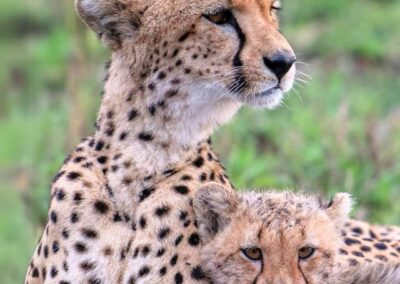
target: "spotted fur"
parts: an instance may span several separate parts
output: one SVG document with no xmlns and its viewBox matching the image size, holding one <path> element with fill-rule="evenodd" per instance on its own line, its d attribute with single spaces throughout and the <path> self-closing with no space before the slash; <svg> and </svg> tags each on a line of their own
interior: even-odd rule
<svg viewBox="0 0 400 284">
<path fill-rule="evenodd" d="M 52 184 L 48 222 L 30 263 L 25 283 L 194 283 L 206 281 L 198 258 L 200 239 L 192 208 L 192 198 L 198 187 L 207 182 L 214 181 L 224 185 L 228 191 L 232 190 L 229 180 L 207 139 L 218 126 L 228 121 L 243 104 L 272 108 L 280 104 L 283 96 L 292 86 L 295 72 L 293 51 L 278 29 L 274 0 L 204 0 L 198 1 L 176 0 L 76 0 L 76 6 L 80 16 L 112 52 L 112 58 L 105 81 L 104 92 L 94 135 L 83 140 L 69 156 Z M 208 17 L 223 10 L 228 17 L 226 24 L 218 25 Z M 282 57 L 291 61 L 281 69 Z"/>
</svg>

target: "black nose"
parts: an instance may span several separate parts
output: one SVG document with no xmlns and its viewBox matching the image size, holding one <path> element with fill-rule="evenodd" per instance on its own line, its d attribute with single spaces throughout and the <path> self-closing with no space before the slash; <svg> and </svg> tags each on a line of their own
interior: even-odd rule
<svg viewBox="0 0 400 284">
<path fill-rule="evenodd" d="M 278 80 L 281 80 L 284 75 L 288 72 L 296 60 L 296 58 L 292 55 L 288 55 L 280 53 L 276 54 L 271 57 L 264 57 L 263 60 L 265 65 L 277 76 Z"/>
</svg>

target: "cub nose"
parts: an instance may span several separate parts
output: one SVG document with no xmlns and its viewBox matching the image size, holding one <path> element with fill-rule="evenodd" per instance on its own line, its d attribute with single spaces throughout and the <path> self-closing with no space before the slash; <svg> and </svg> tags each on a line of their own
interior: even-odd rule
<svg viewBox="0 0 400 284">
<path fill-rule="evenodd" d="M 288 55 L 283 53 L 278 53 L 270 57 L 263 57 L 264 64 L 276 75 L 279 81 L 281 80 L 283 76 L 287 73 L 295 62 L 296 61 L 296 57 L 292 55 Z"/>
</svg>

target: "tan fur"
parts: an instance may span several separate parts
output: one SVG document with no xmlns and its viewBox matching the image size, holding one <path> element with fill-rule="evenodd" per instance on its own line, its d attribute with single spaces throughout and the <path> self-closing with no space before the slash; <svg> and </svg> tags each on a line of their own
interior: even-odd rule
<svg viewBox="0 0 400 284">
<path fill-rule="evenodd" d="M 292 85 L 296 69 L 294 65 L 280 81 L 263 62 L 263 57 L 278 53 L 294 56 L 290 46 L 278 31 L 276 13 L 270 9 L 273 1 L 181 0 L 77 0 L 76 5 L 80 16 L 113 53 L 104 88 L 104 94 L 97 120 L 96 132 L 81 143 L 69 156 L 53 184 L 48 224 L 32 258 L 26 278 L 26 283 L 172 283 L 194 283 L 206 281 L 199 264 L 199 241 L 191 204 L 194 193 L 200 185 L 210 181 L 217 181 L 231 190 L 229 180 L 207 140 L 216 128 L 230 119 L 244 103 L 269 108 L 277 107 Z M 245 37 L 245 41 L 241 40 L 237 27 L 232 24 L 219 26 L 202 16 L 223 8 L 230 9 Z"/>
<path fill-rule="evenodd" d="M 198 190 L 194 202 L 195 213 L 198 219 L 200 232 L 203 242 L 201 253 L 202 264 L 206 273 L 216 284 L 221 283 L 261 283 L 278 284 L 325 283 L 334 284 L 355 283 L 359 284 L 374 283 L 379 284 L 400 283 L 400 258 L 398 253 L 399 245 L 399 228 L 392 228 L 391 240 L 383 240 L 378 231 L 388 231 L 381 227 L 375 227 L 352 220 L 346 221 L 352 203 L 347 194 L 338 194 L 329 205 L 312 196 L 286 192 L 267 192 L 261 193 L 247 192 L 238 194 L 221 190 L 221 186 L 214 184 Z M 370 229 L 377 234 L 373 240 L 368 240 L 361 235 L 352 234 L 354 239 L 358 240 L 360 244 L 352 244 L 355 248 L 352 252 L 361 251 L 359 246 L 368 244 L 371 249 L 370 253 L 362 257 L 343 253 L 346 248 L 346 233 L 351 225 L 356 225 L 355 229 Z M 254 246 L 261 249 L 264 258 L 260 261 L 252 261 L 245 257 L 241 249 Z M 310 245 L 316 248 L 314 255 L 306 260 L 299 260 L 298 251 L 301 247 Z M 383 251 L 373 246 L 382 242 L 387 243 L 388 249 Z M 381 258 L 377 259 L 376 255 L 385 256 L 386 260 Z M 356 264 L 354 258 L 358 258 Z"/>
</svg>

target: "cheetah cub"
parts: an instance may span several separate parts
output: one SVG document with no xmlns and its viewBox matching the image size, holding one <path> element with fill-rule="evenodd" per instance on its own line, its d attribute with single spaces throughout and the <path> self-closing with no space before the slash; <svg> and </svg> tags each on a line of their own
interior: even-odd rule
<svg viewBox="0 0 400 284">
<path fill-rule="evenodd" d="M 211 184 L 202 188 L 196 193 L 193 204 L 203 244 L 201 252 L 201 262 L 205 273 L 216 284 L 245 283 L 270 283 L 274 284 L 331 283 L 400 283 L 400 271 L 399 267 L 376 266 L 363 266 L 362 270 L 351 269 L 348 265 L 339 266 L 338 262 L 343 261 L 338 252 L 342 242 L 340 231 L 347 218 L 352 206 L 352 200 L 348 194 L 344 193 L 337 194 L 330 203 L 324 203 L 319 198 L 290 192 L 265 192 L 261 193 L 251 192 L 236 193 L 217 189 L 221 185 Z M 372 271 L 379 272 L 380 276 L 374 276 Z M 389 272 L 384 275 L 382 271 Z"/>
</svg>

